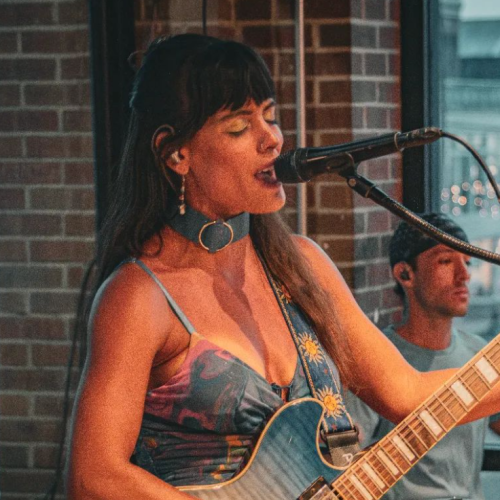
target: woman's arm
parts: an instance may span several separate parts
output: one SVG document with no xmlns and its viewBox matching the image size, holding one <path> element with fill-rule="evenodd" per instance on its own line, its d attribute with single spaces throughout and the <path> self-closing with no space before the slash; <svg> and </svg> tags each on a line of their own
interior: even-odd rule
<svg viewBox="0 0 500 500">
<path fill-rule="evenodd" d="M 133 265 L 125 265 L 103 286 L 96 299 L 91 316 L 91 335 L 88 357 L 77 399 L 73 425 L 67 487 L 69 500 L 113 499 L 122 498 L 147 500 L 183 499 L 192 498 L 129 462 L 139 433 L 150 372 L 154 356 L 168 340 L 174 319 L 160 290 L 142 270 Z"/>
<path fill-rule="evenodd" d="M 361 310 L 337 268 L 319 246 L 307 238 L 297 236 L 296 240 L 304 255 L 310 263 L 318 281 L 331 295 L 337 313 L 339 326 L 348 339 L 351 348 L 354 368 L 348 387 L 365 402 L 384 417 L 396 423 L 403 419 L 421 403 L 441 387 L 458 369 L 453 369 L 434 371 L 422 373 L 411 367 L 395 347 L 366 316 Z M 470 421 L 500 411 L 500 383 L 462 422 Z"/>
</svg>

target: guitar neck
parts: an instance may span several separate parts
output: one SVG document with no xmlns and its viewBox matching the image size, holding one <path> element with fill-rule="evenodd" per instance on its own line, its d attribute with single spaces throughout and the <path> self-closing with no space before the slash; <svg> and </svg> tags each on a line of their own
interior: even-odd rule
<svg viewBox="0 0 500 500">
<path fill-rule="evenodd" d="M 440 389 L 415 410 L 408 417 L 370 449 L 331 485 L 334 497 L 341 500 L 377 500 L 385 493 L 419 460 L 480 402 L 500 379 L 500 336 L 497 336 L 461 369 Z"/>
</svg>

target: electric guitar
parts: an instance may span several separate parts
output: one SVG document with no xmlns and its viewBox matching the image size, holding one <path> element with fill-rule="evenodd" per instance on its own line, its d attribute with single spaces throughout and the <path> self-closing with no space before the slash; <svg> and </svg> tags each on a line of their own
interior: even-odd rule
<svg viewBox="0 0 500 500">
<path fill-rule="evenodd" d="M 351 466 L 352 457 L 346 457 L 346 468 L 335 468 L 324 459 L 320 451 L 318 441 L 319 429 L 324 407 L 318 400 L 307 398 L 296 400 L 285 405 L 274 415 L 261 434 L 251 458 L 242 471 L 229 481 L 213 485 L 193 486 L 180 486 L 181 490 L 203 500 L 377 500 L 393 486 L 400 478 L 462 419 L 500 380 L 500 334 L 478 353 L 441 388 L 415 410 L 393 430 L 369 449 L 359 453 Z"/>
</svg>

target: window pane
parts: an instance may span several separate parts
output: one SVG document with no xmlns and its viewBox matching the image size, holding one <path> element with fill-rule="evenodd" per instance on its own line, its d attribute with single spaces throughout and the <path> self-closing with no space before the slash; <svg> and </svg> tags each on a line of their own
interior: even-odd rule
<svg viewBox="0 0 500 500">
<path fill-rule="evenodd" d="M 432 112 L 431 123 L 463 138 L 479 152 L 497 179 L 500 168 L 500 2 L 496 0 L 441 0 L 431 3 L 432 13 L 430 54 L 431 62 L 431 94 Z M 500 208 L 487 178 L 470 153 L 463 146 L 444 138 L 433 146 L 431 172 L 432 210 L 450 214 L 465 230 L 474 244 L 499 253 L 500 227 Z M 468 316 L 461 321 L 464 328 L 490 338 L 500 331 L 500 268 L 474 258 L 471 270 L 471 303 Z"/>
</svg>

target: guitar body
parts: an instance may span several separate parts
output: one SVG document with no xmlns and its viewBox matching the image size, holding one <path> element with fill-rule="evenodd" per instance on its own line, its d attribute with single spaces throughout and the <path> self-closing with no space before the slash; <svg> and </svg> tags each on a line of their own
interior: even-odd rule
<svg viewBox="0 0 500 500">
<path fill-rule="evenodd" d="M 315 399 L 308 398 L 296 400 L 282 407 L 273 417 L 264 430 L 246 467 L 234 478 L 226 482 L 207 486 L 187 486 L 179 488 L 202 500 L 352 500 L 378 500 L 492 390 L 500 380 L 500 335 L 498 335 L 440 388 L 377 443 L 357 456 L 350 466 L 352 456 L 346 457 L 346 469 L 335 468 L 323 459 L 318 446 L 319 427 L 324 409 L 323 405 Z M 317 488 L 316 479 L 323 477 L 327 484 L 321 488 Z"/>
<path fill-rule="evenodd" d="M 247 465 L 237 476 L 226 482 L 213 485 L 179 487 L 183 491 L 201 499 L 209 500 L 296 500 L 320 475 L 330 482 L 342 472 L 335 469 L 322 458 L 318 446 L 318 431 L 324 408 L 317 400 L 306 398 L 288 403 L 275 414 L 264 430 Z"/>
</svg>

